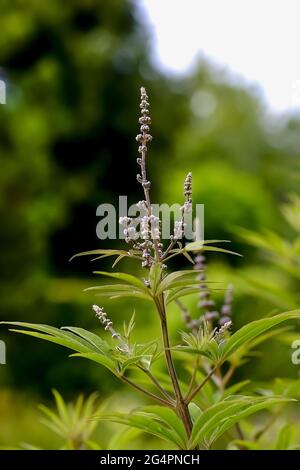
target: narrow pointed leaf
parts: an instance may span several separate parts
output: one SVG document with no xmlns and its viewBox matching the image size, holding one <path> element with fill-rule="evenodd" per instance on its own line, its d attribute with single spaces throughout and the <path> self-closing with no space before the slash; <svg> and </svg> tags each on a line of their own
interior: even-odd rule
<svg viewBox="0 0 300 470">
<path fill-rule="evenodd" d="M 112 273 L 100 271 L 94 271 L 95 274 L 99 274 L 104 276 L 111 277 L 116 279 L 121 280 L 144 291 L 146 294 L 150 295 L 150 294 L 149 290 L 141 280 L 134 276 L 129 274 L 121 273 Z"/>
<path fill-rule="evenodd" d="M 115 363 L 113 360 L 106 356 L 102 355 L 98 353 L 90 352 L 92 353 L 76 353 L 71 355 L 70 357 L 79 357 L 91 360 L 92 361 L 102 365 L 107 368 L 111 372 L 119 378 L 119 374 L 115 367 Z"/>
<path fill-rule="evenodd" d="M 236 351 L 247 342 L 249 342 L 273 327 L 283 322 L 294 319 L 300 319 L 300 309 L 287 312 L 285 312 L 274 316 L 257 320 L 247 324 L 240 329 L 229 338 L 226 343 L 222 349 L 222 361 L 226 360 L 228 357 Z"/>
<path fill-rule="evenodd" d="M 102 249 L 98 249 L 94 250 L 91 250 L 78 253 L 72 256 L 69 261 L 72 261 L 74 258 L 83 256 L 87 256 L 92 255 L 92 256 L 97 255 L 112 256 L 116 255 L 119 256 L 121 255 L 128 256 L 128 252 L 124 250 L 103 249 Z"/>
<path fill-rule="evenodd" d="M 157 293 L 160 293 L 166 290 L 171 288 L 174 282 L 180 280 L 184 280 L 190 278 L 196 280 L 197 273 L 198 274 L 202 272 L 202 270 L 183 270 L 181 271 L 176 271 L 165 276 L 160 283 Z M 200 282 L 198 279 L 198 284 L 200 284 Z"/>
<path fill-rule="evenodd" d="M 79 327 L 71 327 L 67 326 L 62 328 L 63 330 L 67 330 L 73 333 L 82 338 L 97 349 L 98 350 L 103 353 L 108 353 L 111 349 L 111 348 L 107 342 L 102 339 L 97 335 L 96 334 Z"/>
</svg>

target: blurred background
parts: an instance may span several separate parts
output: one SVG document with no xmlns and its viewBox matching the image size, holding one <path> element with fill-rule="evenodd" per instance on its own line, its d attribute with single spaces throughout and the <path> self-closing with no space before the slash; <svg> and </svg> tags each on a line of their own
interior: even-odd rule
<svg viewBox="0 0 300 470">
<path fill-rule="evenodd" d="M 0 320 L 16 320 L 56 325 L 75 325 L 97 331 L 98 325 L 90 309 L 94 298 L 81 290 L 98 282 L 91 273 L 95 266 L 83 258 L 68 262 L 71 256 L 79 251 L 112 246 L 96 238 L 96 207 L 103 202 L 117 203 L 118 195 L 127 194 L 130 204 L 141 199 L 136 174 L 139 86 L 145 85 L 150 96 L 153 140 L 149 154 L 149 168 L 154 202 L 181 202 L 183 180 L 188 170 L 193 172 L 194 202 L 205 204 L 205 238 L 230 239 L 234 250 L 244 255 L 240 258 L 221 255 L 208 257 L 210 279 L 234 284 L 234 324 L 238 327 L 249 320 L 299 305 L 300 208 L 299 197 L 300 165 L 300 73 L 293 50 L 299 42 L 294 21 L 296 17 L 296 2 L 279 2 L 273 15 L 266 6 L 247 1 L 245 10 L 231 0 L 219 10 L 215 2 L 187 1 L 70 0 L 41 2 L 37 0 L 0 0 L 0 78 L 6 82 L 6 105 L 0 105 L 0 250 Z M 56 387 L 68 401 L 80 392 L 98 391 L 101 399 L 111 397 L 118 403 L 118 393 L 122 393 L 126 407 L 135 406 L 141 400 L 92 363 L 67 358 L 67 351 L 59 347 L 9 333 L 1 327 L 0 338 L 7 344 L 7 365 L 0 365 L 0 445 L 15 445 L 25 440 L 47 447 L 56 445 L 48 431 L 41 428 L 36 407 L 37 402 L 51 403 L 51 388 Z M 243 367 L 239 379 L 250 374 L 255 380 L 262 381 L 280 376 L 296 378 L 299 370 L 291 364 L 288 346 L 269 343 L 262 355 Z M 129 319 L 135 307 L 137 313 L 137 337 L 146 339 L 157 332 L 156 318 L 143 302 L 117 301 L 103 304 L 116 323 Z M 175 306 L 170 311 L 171 326 L 175 332 L 183 326 Z M 119 269 L 138 270 L 137 264 L 123 262 Z M 186 302 L 196 312 L 194 297 Z M 109 263 L 101 262 L 101 268 L 110 269 Z"/>
</svg>

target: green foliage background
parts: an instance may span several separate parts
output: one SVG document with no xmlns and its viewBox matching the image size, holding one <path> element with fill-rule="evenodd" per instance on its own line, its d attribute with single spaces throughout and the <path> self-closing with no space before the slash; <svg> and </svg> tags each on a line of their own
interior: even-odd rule
<svg viewBox="0 0 300 470">
<path fill-rule="evenodd" d="M 134 138 L 137 128 L 139 86 L 144 83 L 150 93 L 153 142 L 150 153 L 149 168 L 155 201 L 180 202 L 183 177 L 190 169 L 194 180 L 194 203 L 205 203 L 205 238 L 232 239 L 235 249 L 245 256 L 241 259 L 231 259 L 224 256 L 210 257 L 209 274 L 214 279 L 235 284 L 234 322 L 237 326 L 282 307 L 299 306 L 298 281 L 284 275 L 275 260 L 261 260 L 259 247 L 250 247 L 238 233 L 238 226 L 258 232 L 268 229 L 288 238 L 293 234 L 279 210 L 290 192 L 299 193 L 300 121 L 291 117 L 282 118 L 270 115 L 256 90 L 231 82 L 223 70 L 201 60 L 191 76 L 181 78 L 165 75 L 154 67 L 150 59 L 150 36 L 134 4 L 128 1 L 75 0 L 40 2 L 36 0 L 1 0 L 0 73 L 7 84 L 7 104 L 0 107 L 0 218 L 1 222 L 0 241 L 0 303 L 1 319 L 53 324 L 57 326 L 71 324 L 97 330 L 99 326 L 90 310 L 92 295 L 82 293 L 82 289 L 94 283 L 90 275 L 91 267 L 86 260 L 79 259 L 70 264 L 67 260 L 76 252 L 108 245 L 96 238 L 96 208 L 102 202 L 117 203 L 118 194 L 127 194 L 130 203 L 140 199 L 135 179 L 137 150 Z M 0 444 L 15 444 L 29 435 L 42 445 L 55 446 L 50 437 L 41 433 L 36 417 L 35 402 L 51 400 L 50 389 L 55 386 L 67 399 L 74 398 L 78 392 L 98 391 L 102 399 L 122 392 L 126 409 L 140 400 L 103 371 L 84 361 L 67 360 L 65 351 L 51 346 L 0 331 L 7 345 L 7 365 L 0 367 Z M 282 376 L 297 377 L 298 369 L 290 363 L 290 353 L 286 344 L 278 351 L 269 343 L 263 355 L 243 368 L 245 378 L 249 373 L 258 380 Z M 145 340 L 157 335 L 157 322 L 148 307 L 140 300 L 133 306 L 130 300 L 103 304 L 117 323 L 129 318 L 134 308 L 137 312 L 137 334 Z M 178 311 L 172 306 L 170 320 L 174 332 L 182 327 Z M 285 297 L 265 295 L 269 284 L 288 293 Z M 249 284 L 249 278 L 259 284 L 259 288 Z M 127 267 L 136 271 L 136 264 Z"/>
</svg>

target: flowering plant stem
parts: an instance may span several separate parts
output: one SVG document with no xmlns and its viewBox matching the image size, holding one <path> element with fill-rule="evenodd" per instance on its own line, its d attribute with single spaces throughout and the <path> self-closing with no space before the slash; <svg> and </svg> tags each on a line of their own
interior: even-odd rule
<svg viewBox="0 0 300 470">
<path fill-rule="evenodd" d="M 221 310 L 217 309 L 206 279 L 205 251 L 218 251 L 233 254 L 230 250 L 209 246 L 196 231 L 196 241 L 183 245 L 187 216 L 192 210 L 192 174 L 188 173 L 184 182 L 184 201 L 179 219 L 174 221 L 173 233 L 168 239 L 168 246 L 164 248 L 164 234 L 162 228 L 162 220 L 155 212 L 150 199 L 150 182 L 147 177 L 146 165 L 147 145 L 152 139 L 150 132 L 149 102 L 146 90 L 141 87 L 141 101 L 140 132 L 136 137 L 139 155 L 137 162 L 141 169 L 136 179 L 142 186 L 145 200 L 136 203 L 141 215 L 134 221 L 131 217 L 120 217 L 119 223 L 124 227 L 125 242 L 131 247 L 128 251 L 99 249 L 80 253 L 75 256 L 90 255 L 97 256 L 94 260 L 117 255 L 113 267 L 124 257 L 139 259 L 148 276 L 142 279 L 131 274 L 95 271 L 95 273 L 119 280 L 118 284 L 94 286 L 88 289 L 97 290 L 98 295 L 111 298 L 129 297 L 140 298 L 155 305 L 159 318 L 162 341 L 152 341 L 143 345 L 131 339 L 135 324 L 135 313 L 128 323 L 124 322 L 123 333 L 115 325 L 102 306 L 92 305 L 97 318 L 106 332 L 110 334 L 116 345 L 112 346 L 93 332 L 76 327 L 64 327 L 60 329 L 51 326 L 8 321 L 15 331 L 59 344 L 73 350 L 76 356 L 91 360 L 107 369 L 122 381 L 160 406 L 151 407 L 147 406 L 129 413 L 101 413 L 100 419 L 128 425 L 165 440 L 178 449 L 210 449 L 215 441 L 235 426 L 233 446 L 244 449 L 247 442 L 239 422 L 256 412 L 290 400 L 289 396 L 234 394 L 234 390 L 227 387 L 237 367 L 242 365 L 256 343 L 256 339 L 264 341 L 270 329 L 277 327 L 277 334 L 283 330 L 278 327 L 284 321 L 299 319 L 300 309 L 257 320 L 245 325 L 233 334 L 229 331 L 232 324 L 232 286 L 228 285 Z M 175 301 L 181 312 L 187 331 L 181 331 L 181 342 L 171 348 L 166 306 Z M 187 365 L 193 364 L 190 379 L 183 391 L 182 381 L 178 379 L 173 355 L 175 351 L 191 355 L 193 360 L 188 359 Z M 194 269 L 166 273 L 167 262 L 177 255 L 183 255 L 194 265 Z M 199 292 L 198 319 L 194 317 L 181 301 L 181 297 Z M 168 372 L 155 377 L 152 367 L 154 361 L 163 358 Z M 269 424 L 254 437 L 255 445 L 260 437 L 268 429 Z M 233 384 L 237 392 L 246 386 L 245 382 Z M 138 369 L 138 375 L 130 376 L 131 369 Z M 134 222 L 138 222 L 140 229 L 138 233 Z M 73 447 L 78 449 L 79 443 L 74 441 Z M 207 392 L 203 390 L 208 382 Z"/>
<path fill-rule="evenodd" d="M 183 423 L 188 437 L 190 437 L 193 425 L 192 422 L 188 407 L 188 403 L 184 400 L 178 380 L 172 356 L 170 347 L 169 336 L 165 306 L 164 297 L 162 293 L 160 296 L 158 296 L 155 302 L 160 317 L 162 337 L 163 339 L 164 351 L 167 367 L 173 387 L 176 401 L 175 409 L 178 415 L 181 419 Z"/>
</svg>

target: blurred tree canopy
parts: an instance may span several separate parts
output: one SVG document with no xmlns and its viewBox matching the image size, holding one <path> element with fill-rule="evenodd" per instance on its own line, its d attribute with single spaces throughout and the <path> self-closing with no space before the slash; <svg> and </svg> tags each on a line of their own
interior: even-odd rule
<svg viewBox="0 0 300 470">
<path fill-rule="evenodd" d="M 1 222 L 1 295 L 0 306 L 3 318 L 26 318 L 32 321 L 60 321 L 62 311 L 65 321 L 74 317 L 76 310 L 72 299 L 83 285 L 58 283 L 52 288 L 48 280 L 61 275 L 68 277 L 76 276 L 76 264 L 68 265 L 68 259 L 76 252 L 96 245 L 96 208 L 102 201 L 115 202 L 118 194 L 130 194 L 135 192 L 136 143 L 134 139 L 137 128 L 139 86 L 146 81 L 151 80 L 151 93 L 155 102 L 163 108 L 156 111 L 159 119 L 155 126 L 157 139 L 162 147 L 168 142 L 163 133 L 174 132 L 174 124 L 168 120 L 172 97 L 167 80 L 154 70 L 148 59 L 148 39 L 143 26 L 138 23 L 131 2 L 115 0 L 109 2 L 94 0 L 65 1 L 63 7 L 58 0 L 47 2 L 17 0 L 16 2 L 3 1 L 1 11 L 0 61 L 2 74 L 7 84 L 7 106 L 1 106 L 0 152 L 1 158 L 1 196 L 0 200 Z M 36 371 L 41 364 L 49 366 L 49 379 L 60 376 L 52 361 L 52 352 L 48 360 L 36 356 L 29 346 L 27 359 L 20 352 L 25 343 L 10 345 L 10 362 L 5 371 L 12 383 L 22 380 L 27 384 L 38 375 Z M 179 109 L 173 113 L 176 128 L 185 121 Z M 49 303 L 49 296 L 60 300 L 54 305 Z M 66 301 L 60 309 L 61 296 Z"/>
<path fill-rule="evenodd" d="M 138 90 L 143 83 L 148 87 L 151 101 L 152 131 L 154 136 L 149 164 L 153 182 L 154 199 L 166 202 L 181 202 L 182 182 L 187 171 L 192 170 L 194 178 L 194 202 L 205 204 L 205 229 L 207 237 L 232 238 L 232 227 L 236 225 L 257 230 L 264 226 L 283 231 L 278 205 L 290 190 L 297 191 L 299 185 L 300 123 L 295 119 L 284 120 L 267 115 L 255 91 L 230 82 L 223 71 L 200 60 L 199 66 L 190 77 L 170 77 L 155 68 L 149 57 L 150 40 L 149 33 L 132 2 L 125 0 L 73 0 L 44 2 L 36 0 L 1 0 L 0 72 L 7 84 L 7 104 L 0 107 L 0 147 L 1 169 L 0 175 L 1 259 L 0 309 L 2 318 L 56 324 L 77 323 L 86 326 L 93 322 L 92 315 L 83 317 L 89 303 L 79 292 L 89 284 L 85 277 L 91 269 L 81 263 L 68 264 L 68 260 L 74 253 L 99 246 L 95 231 L 97 221 L 96 208 L 102 202 L 116 203 L 118 195 L 127 194 L 130 202 L 141 199 L 135 181 L 137 148 L 134 137 L 138 128 Z M 1 379 L 2 383 L 45 391 L 59 382 L 69 389 L 99 386 L 99 379 L 89 366 L 76 367 L 60 360 L 65 354 L 46 345 L 7 336 L 9 360 Z M 107 391 L 111 385 L 101 383 L 102 390 Z"/>
</svg>

